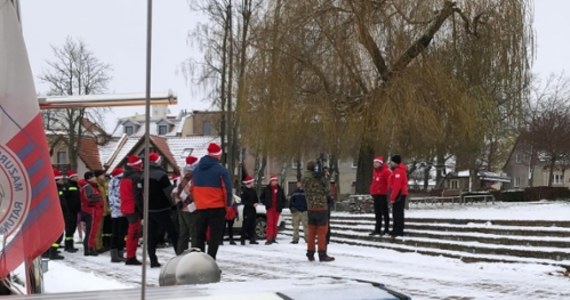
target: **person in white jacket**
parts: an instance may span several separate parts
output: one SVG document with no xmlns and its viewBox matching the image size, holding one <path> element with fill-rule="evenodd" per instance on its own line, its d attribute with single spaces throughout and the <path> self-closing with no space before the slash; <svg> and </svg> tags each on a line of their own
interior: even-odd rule
<svg viewBox="0 0 570 300">
<path fill-rule="evenodd" d="M 183 170 L 184 174 L 180 181 L 180 182 L 172 192 L 172 198 L 177 204 L 178 208 L 179 232 L 179 236 L 177 248 L 177 253 L 181 253 L 189 248 L 189 242 L 191 237 L 195 236 L 195 231 L 196 227 L 195 223 L 196 215 L 196 207 L 191 196 L 190 190 L 193 171 L 197 165 L 198 158 L 190 155 L 186 159 L 186 165 Z"/>
</svg>

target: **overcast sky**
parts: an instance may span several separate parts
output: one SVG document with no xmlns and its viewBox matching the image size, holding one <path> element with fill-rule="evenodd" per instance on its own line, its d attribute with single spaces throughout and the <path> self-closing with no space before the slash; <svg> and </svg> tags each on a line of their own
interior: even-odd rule
<svg viewBox="0 0 570 300">
<path fill-rule="evenodd" d="M 146 1 L 141 0 L 21 0 L 24 35 L 35 78 L 46 69 L 46 60 L 54 58 L 50 45 L 61 45 L 67 36 L 81 38 L 102 61 L 112 65 L 112 80 L 109 86 L 109 93 L 144 93 L 145 87 Z M 199 20 L 204 21 L 204 17 L 190 10 L 186 0 L 154 0 L 152 90 L 157 92 L 171 90 L 178 95 L 179 104 L 171 108 L 171 112 L 176 113 L 182 109 L 209 109 L 209 103 L 202 101 L 205 95 L 201 89 L 188 83 L 184 76 L 179 70 L 182 62 L 191 56 L 199 59 L 202 55 L 188 43 L 187 36 Z M 543 77 L 570 69 L 570 61 L 567 57 L 570 52 L 570 42 L 565 32 L 570 26 L 570 20 L 567 16 L 570 6 L 570 0 L 537 0 L 535 4 L 536 55 L 534 63 L 534 72 Z M 106 123 L 114 123 L 116 116 L 130 115 L 134 112 L 144 113 L 144 107 L 114 108 L 115 114 L 110 114 Z M 44 94 L 48 90 L 47 86 L 37 80 L 36 85 L 38 92 Z"/>
</svg>

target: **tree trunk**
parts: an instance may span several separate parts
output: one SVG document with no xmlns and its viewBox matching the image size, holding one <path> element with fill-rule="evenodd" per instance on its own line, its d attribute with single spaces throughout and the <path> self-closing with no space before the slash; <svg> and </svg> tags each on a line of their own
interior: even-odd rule
<svg viewBox="0 0 570 300">
<path fill-rule="evenodd" d="M 429 187 L 430 169 L 431 171 L 432 165 L 431 163 L 424 168 L 424 185 L 423 189 L 427 191 Z"/>
<path fill-rule="evenodd" d="M 220 122 L 220 131 L 221 147 L 224 152 L 221 159 L 222 164 L 226 165 L 227 152 L 226 141 L 226 126 L 227 128 L 226 119 L 226 87 L 227 51 L 228 27 L 229 27 L 228 20 L 227 11 L 226 16 L 224 27 L 224 35 L 222 45 L 222 54 L 221 52 L 222 60 L 221 72 L 220 95 L 221 121 Z"/>
<path fill-rule="evenodd" d="M 363 141 L 360 148 L 359 153 L 357 169 L 356 183 L 355 190 L 356 194 L 368 194 L 371 181 L 371 176 L 373 168 L 373 161 L 375 153 L 374 149 L 372 147 L 368 141 Z"/>
<path fill-rule="evenodd" d="M 441 187 L 443 182 L 445 170 L 445 155 L 440 153 L 438 153 L 436 159 L 436 185 L 437 187 Z"/>
<path fill-rule="evenodd" d="M 229 60 L 228 67 L 227 98 L 227 126 L 226 130 L 228 146 L 227 149 L 227 164 L 230 171 L 230 179 L 232 183 L 234 182 L 235 172 L 235 143 L 233 135 L 235 125 L 233 121 L 234 112 L 232 103 L 233 101 L 232 97 L 233 87 L 233 36 L 232 15 L 232 4 L 231 0 L 230 0 L 227 8 L 228 30 L 228 46 L 229 44 L 228 55 Z"/>
<path fill-rule="evenodd" d="M 261 159 L 261 162 L 259 162 L 259 155 L 256 156 L 256 168 L 257 166 L 256 174 L 256 183 L 258 197 L 260 195 L 262 187 L 263 176 L 265 172 L 265 170 L 267 163 L 267 155 L 264 154 Z"/>
<path fill-rule="evenodd" d="M 552 155 L 553 159 L 551 161 L 549 170 L 549 174 L 548 187 L 552 187 L 553 181 L 555 162 L 556 164 L 556 159 L 554 157 L 556 156 Z"/>
</svg>

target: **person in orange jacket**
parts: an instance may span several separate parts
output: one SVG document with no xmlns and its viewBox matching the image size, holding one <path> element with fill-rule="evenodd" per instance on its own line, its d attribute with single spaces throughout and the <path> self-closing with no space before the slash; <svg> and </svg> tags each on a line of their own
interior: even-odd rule
<svg viewBox="0 0 570 300">
<path fill-rule="evenodd" d="M 402 163 L 400 155 L 391 156 L 390 165 L 393 171 L 389 181 L 390 183 L 390 201 L 393 206 L 393 231 L 390 233 L 392 237 L 400 236 L 404 236 L 404 214 L 405 202 L 408 195 L 408 186 L 407 169 L 406 165 Z"/>
</svg>

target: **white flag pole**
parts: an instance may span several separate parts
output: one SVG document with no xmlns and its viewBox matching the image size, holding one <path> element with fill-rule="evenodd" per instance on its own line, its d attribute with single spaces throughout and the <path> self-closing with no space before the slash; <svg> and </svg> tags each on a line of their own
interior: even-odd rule
<svg viewBox="0 0 570 300">
<path fill-rule="evenodd" d="M 146 67 L 146 87 L 145 91 L 146 95 L 145 116 L 145 127 L 144 150 L 144 175 L 143 199 L 144 203 L 143 207 L 143 246 L 142 269 L 141 299 L 144 300 L 146 293 L 146 262 L 148 238 L 148 217 L 149 201 L 148 197 L 149 193 L 149 150 L 150 138 L 149 134 L 150 122 L 150 105 L 151 83 L 151 61 L 152 39 L 152 0 L 147 0 L 147 32 Z"/>
</svg>

